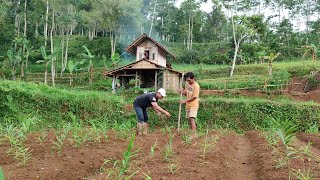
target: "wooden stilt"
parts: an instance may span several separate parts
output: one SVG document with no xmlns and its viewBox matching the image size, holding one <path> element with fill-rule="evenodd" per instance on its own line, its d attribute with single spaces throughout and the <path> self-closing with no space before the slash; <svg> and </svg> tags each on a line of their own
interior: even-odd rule
<svg viewBox="0 0 320 180">
<path fill-rule="evenodd" d="M 180 127 L 181 117 L 182 103 L 181 105 L 179 101 L 179 107 L 178 122 L 178 133 L 180 131 Z M 180 80 L 180 90 L 182 90 L 182 84 L 184 75 L 182 72 L 182 76 Z M 180 92 L 180 100 L 182 100 L 182 92 Z"/>
<path fill-rule="evenodd" d="M 154 87 L 155 85 L 155 91 L 157 91 L 157 79 L 158 81 L 157 77 L 158 78 L 157 75 L 158 75 L 156 70 L 155 72 L 155 82 Z"/>
</svg>

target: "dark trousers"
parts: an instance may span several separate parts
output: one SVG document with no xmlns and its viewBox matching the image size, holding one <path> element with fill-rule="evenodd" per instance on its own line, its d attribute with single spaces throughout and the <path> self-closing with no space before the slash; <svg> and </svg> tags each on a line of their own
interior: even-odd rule
<svg viewBox="0 0 320 180">
<path fill-rule="evenodd" d="M 147 123 L 148 121 L 148 115 L 146 110 L 147 109 L 139 106 L 134 105 L 134 109 L 135 109 L 138 120 L 139 123 L 143 123 L 143 122 Z"/>
</svg>

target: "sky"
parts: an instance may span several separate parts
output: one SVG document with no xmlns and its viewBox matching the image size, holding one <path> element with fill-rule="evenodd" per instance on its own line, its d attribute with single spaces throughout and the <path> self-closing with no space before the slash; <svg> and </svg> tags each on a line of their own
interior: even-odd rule
<svg viewBox="0 0 320 180">
<path fill-rule="evenodd" d="M 299 19 L 293 20 L 292 22 L 295 30 L 300 31 L 304 31 L 306 28 L 305 22 L 303 18 L 301 18 Z M 206 12 L 211 12 L 212 10 L 212 6 L 213 4 L 211 0 L 208 0 L 207 3 L 202 3 L 200 9 Z M 266 17 L 274 13 L 273 10 L 267 8 L 262 10 L 264 12 L 262 12 Z M 282 19 L 284 18 L 288 18 L 289 16 L 289 15 L 288 11 L 284 11 L 280 14 L 282 15 Z M 179 0 L 176 2 L 176 6 L 179 7 L 184 0 Z M 274 23 L 275 22 L 278 22 L 278 17 L 273 18 Z M 311 17 L 311 20 L 315 20 L 317 18 L 315 17 Z"/>
</svg>

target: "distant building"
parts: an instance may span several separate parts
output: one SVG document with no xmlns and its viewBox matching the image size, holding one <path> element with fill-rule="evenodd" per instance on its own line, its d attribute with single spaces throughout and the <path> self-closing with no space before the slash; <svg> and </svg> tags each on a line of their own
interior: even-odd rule
<svg viewBox="0 0 320 180">
<path fill-rule="evenodd" d="M 132 63 L 127 65 L 110 71 L 104 72 L 105 75 L 113 78 L 112 87 L 114 91 L 118 86 L 129 88 L 129 83 L 132 79 L 136 87 L 146 88 L 150 88 L 154 87 L 155 89 L 162 88 L 167 90 L 171 90 L 178 91 L 180 82 L 182 79 L 182 73 L 176 71 L 171 68 L 171 64 L 167 60 L 167 56 L 172 56 L 175 60 L 175 56 L 167 50 L 161 45 L 153 39 L 145 34 L 142 35 L 142 36 L 135 40 L 132 44 L 127 47 L 126 51 L 136 56 L 136 61 Z"/>
</svg>

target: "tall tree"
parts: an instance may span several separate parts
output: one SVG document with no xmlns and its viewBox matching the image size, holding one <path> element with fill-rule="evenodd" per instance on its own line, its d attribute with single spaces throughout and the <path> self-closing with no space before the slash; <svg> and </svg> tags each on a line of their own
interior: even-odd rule
<svg viewBox="0 0 320 180">
<path fill-rule="evenodd" d="M 194 24 L 194 19 L 196 15 L 200 8 L 200 3 L 199 3 L 194 0 L 186 0 L 181 4 L 181 8 L 180 6 L 182 12 L 185 16 L 186 17 L 185 22 L 181 27 L 183 29 L 182 33 L 183 32 L 185 36 L 185 40 L 188 51 L 192 49 L 193 36 Z"/>
</svg>

